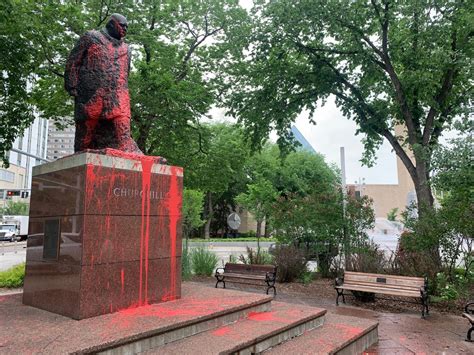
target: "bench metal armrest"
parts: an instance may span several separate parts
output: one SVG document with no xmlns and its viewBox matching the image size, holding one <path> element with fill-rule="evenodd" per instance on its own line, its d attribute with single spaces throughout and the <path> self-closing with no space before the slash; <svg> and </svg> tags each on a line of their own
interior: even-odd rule
<svg viewBox="0 0 474 355">
<path fill-rule="evenodd" d="M 465 306 L 465 313 L 472 314 L 474 314 L 474 301 L 472 301 L 468 302 Z"/>
<path fill-rule="evenodd" d="M 222 275 L 225 271 L 225 269 L 221 267 L 220 267 L 216 269 L 215 274 L 216 275 Z M 222 272 L 218 271 L 221 270 L 222 270 Z"/>
<path fill-rule="evenodd" d="M 344 277 L 337 277 L 335 280 L 335 286 L 339 286 L 343 285 L 344 279 Z"/>
</svg>

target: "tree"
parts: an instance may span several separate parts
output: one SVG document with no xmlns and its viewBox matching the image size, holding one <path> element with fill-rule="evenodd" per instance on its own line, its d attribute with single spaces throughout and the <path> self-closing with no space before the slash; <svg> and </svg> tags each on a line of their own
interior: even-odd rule
<svg viewBox="0 0 474 355">
<path fill-rule="evenodd" d="M 252 213 L 257 222 L 257 229 L 256 234 L 257 238 L 261 238 L 261 227 L 265 217 L 271 213 L 272 205 L 274 203 L 277 196 L 277 192 L 271 182 L 265 179 L 261 178 L 256 181 L 248 185 L 247 186 L 247 191 L 238 195 L 235 200 L 240 205 Z"/>
<path fill-rule="evenodd" d="M 437 213 L 440 223 L 438 223 L 442 229 L 441 243 L 443 260 L 449 271 L 449 277 L 453 277 L 453 270 L 461 255 L 467 274 L 472 258 L 474 231 L 474 200 L 473 196 L 474 176 L 474 168 L 472 164 L 474 145 L 472 133 L 472 122 L 470 127 L 465 127 L 467 134 L 462 137 L 451 140 L 449 147 L 441 147 L 436 150 L 433 165 L 435 173 L 433 181 L 436 190 L 439 194 L 439 199 L 441 203 L 441 207 Z"/>
<path fill-rule="evenodd" d="M 217 97 L 217 92 L 212 80 L 214 68 L 226 57 L 228 50 L 233 47 L 228 45 L 229 41 L 237 41 L 241 31 L 245 32 L 247 13 L 234 0 L 197 2 L 196 1 L 149 1 L 137 6 L 139 11 L 130 12 L 130 17 L 136 26 L 130 28 L 130 41 L 137 45 L 139 55 L 134 63 L 137 69 L 131 75 L 132 114 L 138 146 L 147 154 L 162 155 L 182 137 L 198 139 L 200 131 L 199 119 L 205 116 Z"/>
<path fill-rule="evenodd" d="M 225 68 L 231 78 L 227 86 L 231 95 L 228 101 L 231 111 L 245 125 L 254 145 L 259 146 L 273 128 L 279 132 L 282 141 L 286 140 L 291 122 L 304 110 L 309 111 L 311 122 L 317 105 L 323 103 L 331 96 L 346 117 L 353 119 L 358 125 L 358 133 L 365 134 L 365 163 L 369 164 L 383 139 L 387 139 L 407 169 L 414 183 L 420 211 L 434 204 L 429 181 L 433 152 L 443 131 L 451 127 L 454 117 L 466 119 L 472 102 L 472 27 L 469 22 L 473 12 L 473 3 L 468 1 L 397 2 L 386 0 L 332 0 L 289 0 L 265 1 L 257 1 L 253 10 L 254 30 L 238 63 L 232 63 Z M 393 128 L 401 124 L 406 130 L 406 137 L 396 135 Z"/>
<path fill-rule="evenodd" d="M 190 233 L 195 229 L 200 227 L 205 223 L 201 218 L 203 210 L 204 195 L 201 191 L 184 188 L 183 192 L 182 215 L 183 232 L 185 239 L 185 243 L 182 255 L 182 275 L 183 279 L 189 279 L 192 273 L 192 270 L 188 242 Z"/>
<path fill-rule="evenodd" d="M 0 209 L 0 214 L 3 215 L 23 215 L 28 216 L 29 214 L 29 204 L 25 202 L 18 201 L 18 202 L 9 201 L 5 207 Z"/>
<path fill-rule="evenodd" d="M 0 160 L 8 167 L 7 153 L 12 147 L 13 142 L 31 123 L 34 119 L 32 108 L 29 100 L 28 83 L 36 66 L 35 59 L 36 50 L 31 44 L 31 37 L 23 34 L 24 28 L 30 25 L 25 11 L 26 3 L 10 0 L 0 2 L 0 34 L 2 39 L 0 43 L 0 50 L 2 57 L 0 64 L 0 72 L 2 76 L 0 88 Z"/>
<path fill-rule="evenodd" d="M 343 225 L 341 195 L 338 191 L 339 180 L 337 174 L 324 161 L 322 156 L 304 151 L 297 151 L 289 154 L 283 161 L 279 173 L 279 197 L 273 205 L 272 218 L 277 236 L 281 242 L 294 245 L 303 249 L 308 253 L 315 252 L 319 255 L 329 251 L 333 246 L 332 239 L 337 235 L 341 235 L 340 231 Z"/>
<path fill-rule="evenodd" d="M 204 199 L 204 195 L 201 191 L 184 188 L 183 193 L 182 216 L 183 229 L 183 233 L 187 239 L 189 235 L 193 230 L 198 228 L 202 226 L 206 222 L 201 219 L 203 209 Z"/>
<path fill-rule="evenodd" d="M 195 140 L 180 137 L 176 145 L 167 147 L 166 154 L 170 163 L 185 167 L 184 184 L 187 188 L 203 191 L 205 198 L 204 218 L 206 222 L 204 226 L 204 237 L 209 239 L 211 230 L 211 223 L 215 222 L 216 213 L 221 212 L 224 221 L 230 211 L 234 198 L 245 189 L 246 178 L 244 170 L 245 163 L 250 153 L 249 149 L 244 139 L 242 130 L 238 125 L 222 124 L 204 124 L 200 126 L 200 138 Z"/>
</svg>

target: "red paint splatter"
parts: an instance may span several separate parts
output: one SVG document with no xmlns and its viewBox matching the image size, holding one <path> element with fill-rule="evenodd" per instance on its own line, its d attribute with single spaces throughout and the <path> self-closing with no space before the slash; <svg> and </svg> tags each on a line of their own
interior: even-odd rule
<svg viewBox="0 0 474 355">
<path fill-rule="evenodd" d="M 250 312 L 248 315 L 248 319 L 256 321 L 270 321 L 275 320 L 274 313 L 272 312 Z"/>
<path fill-rule="evenodd" d="M 218 336 L 223 336 L 229 334 L 231 331 L 229 327 L 222 327 L 212 332 L 213 335 Z"/>
<path fill-rule="evenodd" d="M 340 323 L 336 324 L 334 324 L 335 329 L 336 328 L 344 334 L 348 336 L 353 336 L 361 333 L 364 330 L 360 327 L 355 327 Z"/>
<path fill-rule="evenodd" d="M 140 249 L 140 279 L 139 302 L 140 305 L 144 304 L 148 305 L 148 267 L 149 245 L 150 212 L 150 194 L 151 172 L 154 162 L 154 157 L 141 156 L 140 159 L 142 167 L 142 210 L 141 232 Z M 143 282 L 144 280 L 144 301 L 142 301 L 142 296 Z M 145 274 L 143 278 L 143 267 L 145 270 Z"/>
<path fill-rule="evenodd" d="M 171 165 L 171 177 L 170 185 L 167 197 L 167 207 L 169 215 L 169 225 L 170 247 L 170 290 L 169 299 L 175 299 L 176 297 L 177 278 L 176 261 L 176 252 L 177 232 L 178 222 L 180 218 L 181 206 L 182 201 L 181 192 L 178 185 L 178 172 L 182 173 L 182 169 Z"/>
</svg>

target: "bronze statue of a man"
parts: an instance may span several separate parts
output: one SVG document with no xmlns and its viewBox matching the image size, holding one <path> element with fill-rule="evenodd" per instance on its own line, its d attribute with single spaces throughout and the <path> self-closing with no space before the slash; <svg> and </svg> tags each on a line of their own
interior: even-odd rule
<svg viewBox="0 0 474 355">
<path fill-rule="evenodd" d="M 131 153 L 142 154 L 135 141 L 131 138 L 130 125 L 130 100 L 128 88 L 128 77 L 130 69 L 131 52 L 127 44 L 122 41 L 127 32 L 128 24 L 126 18 L 119 14 L 112 14 L 105 28 L 99 31 L 92 30 L 85 33 L 79 40 L 69 56 L 66 66 L 65 75 L 65 89 L 75 100 L 75 111 L 74 116 L 76 124 L 75 147 L 75 152 L 91 149 L 97 149 L 112 148 Z"/>
</svg>

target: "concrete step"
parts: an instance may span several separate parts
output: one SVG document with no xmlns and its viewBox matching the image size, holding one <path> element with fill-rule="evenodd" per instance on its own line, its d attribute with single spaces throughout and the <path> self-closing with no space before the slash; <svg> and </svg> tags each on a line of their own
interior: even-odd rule
<svg viewBox="0 0 474 355">
<path fill-rule="evenodd" d="M 152 308 L 162 308 L 151 312 L 159 316 L 172 320 L 172 324 L 164 324 L 163 319 L 156 319 L 155 328 L 152 333 L 142 332 L 140 336 L 116 346 L 109 347 L 97 353 L 102 354 L 112 355 L 121 354 L 136 354 L 152 348 L 185 339 L 210 330 L 227 325 L 246 318 L 250 315 L 263 313 L 272 310 L 272 296 L 244 293 L 233 290 L 224 290 L 212 288 L 201 288 L 201 293 L 198 297 L 181 299 L 173 302 L 169 302 L 150 306 Z M 131 311 L 132 316 L 149 313 L 145 306 Z M 169 308 L 169 315 L 165 310 L 163 313 L 163 308 Z"/>
<path fill-rule="evenodd" d="M 252 354 L 259 353 L 265 350 L 320 326 L 324 323 L 324 317 L 326 310 L 317 308 L 273 301 L 271 311 L 250 313 L 247 318 L 238 320 L 234 323 L 201 333 L 188 338 L 148 350 L 144 354 L 215 354 Z"/>
<path fill-rule="evenodd" d="M 361 354 L 378 341 L 378 322 L 368 319 L 337 315 L 330 313 L 326 313 L 324 326 L 307 332 L 296 339 L 291 340 L 269 350 L 265 352 L 265 355 L 281 355 L 296 354 L 300 355 L 307 354 L 336 354 L 344 355 Z"/>
<path fill-rule="evenodd" d="M 23 305 L 21 301 L 22 294 L 0 296 L 0 325 L 4 319 L 8 321 L 8 332 L 4 332 L 0 341 L 0 354 L 46 354 L 95 353 L 127 354 L 136 353 L 144 350 L 234 322 L 252 313 L 270 311 L 273 297 L 266 295 L 211 288 L 194 283 L 185 283 L 182 288 L 182 298 L 174 301 L 127 309 L 114 313 L 78 321 L 39 309 Z"/>
</svg>

